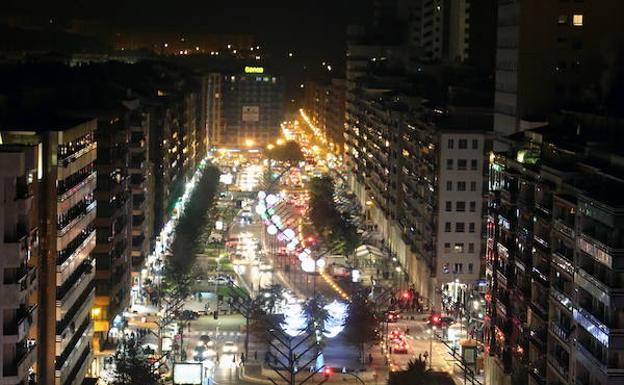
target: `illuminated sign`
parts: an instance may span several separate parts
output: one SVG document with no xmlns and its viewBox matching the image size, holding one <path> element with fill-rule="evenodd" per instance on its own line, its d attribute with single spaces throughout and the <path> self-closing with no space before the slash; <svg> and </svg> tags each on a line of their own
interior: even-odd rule
<svg viewBox="0 0 624 385">
<path fill-rule="evenodd" d="M 264 69 L 263 67 L 245 66 L 244 71 L 249 74 L 262 74 L 264 73 Z"/>
</svg>

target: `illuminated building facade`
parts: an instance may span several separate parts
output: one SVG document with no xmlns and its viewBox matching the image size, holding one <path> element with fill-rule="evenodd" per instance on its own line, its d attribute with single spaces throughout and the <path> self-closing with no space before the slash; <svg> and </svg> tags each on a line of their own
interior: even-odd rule
<svg viewBox="0 0 624 385">
<path fill-rule="evenodd" d="M 30 248 L 36 248 L 32 254 L 36 259 L 38 288 L 36 297 L 37 307 L 37 326 L 34 336 L 37 354 L 35 378 L 40 384 L 76 385 L 82 382 L 90 365 L 93 354 L 90 342 L 93 334 L 91 311 L 95 298 L 95 262 L 91 255 L 96 243 L 95 223 L 97 207 L 95 198 L 96 182 L 95 164 L 97 151 L 95 136 L 97 121 L 93 119 L 51 119 L 35 127 L 15 123 L 15 128 L 23 131 L 2 131 L 3 144 L 23 144 L 37 147 L 37 179 L 27 177 L 33 186 L 23 185 L 20 180 L 20 196 L 25 197 L 32 192 L 32 207 L 36 208 L 36 221 L 27 226 L 21 225 L 16 228 L 21 239 L 30 243 Z M 22 343 L 19 351 L 24 361 L 28 359 L 24 348 L 32 345 Z M 27 279 L 19 286 L 26 288 L 31 280 Z M 17 371 L 23 373 L 20 367 L 25 362 L 18 362 Z M 27 227 L 38 228 L 36 232 L 29 232 Z M 19 221 L 25 221 L 25 214 L 18 217 Z"/>
<path fill-rule="evenodd" d="M 39 255 L 39 239 L 36 197 L 38 193 L 37 186 L 41 170 L 38 155 L 39 145 L 8 146 L 2 145 L 0 149 L 0 190 L 2 205 L 0 209 L 0 248 L 2 255 L 0 262 L 0 274 L 2 274 L 2 297 L 0 305 L 2 319 L 0 337 L 0 359 L 2 363 L 0 375 L 0 383 L 10 385 L 27 384 L 31 376 L 37 358 L 36 337 L 36 325 L 38 320 L 37 293 L 37 266 Z"/>
<path fill-rule="evenodd" d="M 527 131 L 507 142 L 509 151 L 492 153 L 490 160 L 490 198 L 488 208 L 486 276 L 489 284 L 486 346 L 491 357 L 486 361 L 486 382 L 501 384 L 620 384 L 624 353 L 620 335 L 623 328 L 622 273 L 624 210 L 621 156 L 613 146 L 622 130 L 622 123 L 592 115 L 566 113 L 551 119 L 549 126 Z M 585 144 L 589 137 L 599 145 Z"/>
<path fill-rule="evenodd" d="M 246 66 L 242 73 L 230 74 L 210 75 L 208 83 L 207 109 L 209 113 L 207 124 L 210 130 L 211 146 L 219 148 L 228 148 L 249 149 L 263 147 L 274 140 L 279 134 L 280 124 L 283 119 L 283 101 L 284 89 L 281 78 L 267 73 L 263 67 Z"/>
</svg>

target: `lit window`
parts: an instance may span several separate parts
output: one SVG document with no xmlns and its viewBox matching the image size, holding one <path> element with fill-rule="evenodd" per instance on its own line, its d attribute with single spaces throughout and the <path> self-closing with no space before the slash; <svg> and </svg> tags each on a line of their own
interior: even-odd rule
<svg viewBox="0 0 624 385">
<path fill-rule="evenodd" d="M 574 14 L 573 17 L 573 25 L 578 27 L 579 26 L 583 26 L 583 14 Z"/>
<path fill-rule="evenodd" d="M 563 24 L 567 24 L 567 15 L 559 15 L 558 18 L 558 24 L 563 25 Z"/>
</svg>

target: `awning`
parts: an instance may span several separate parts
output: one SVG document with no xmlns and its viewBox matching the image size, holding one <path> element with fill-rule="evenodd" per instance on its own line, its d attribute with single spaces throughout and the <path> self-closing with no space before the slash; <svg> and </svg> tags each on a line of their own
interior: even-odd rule
<svg viewBox="0 0 624 385">
<path fill-rule="evenodd" d="M 355 249 L 356 258 L 357 257 L 359 258 L 372 256 L 373 257 L 384 257 L 384 255 L 382 251 L 378 248 L 374 246 L 370 245 L 362 245 Z"/>
</svg>

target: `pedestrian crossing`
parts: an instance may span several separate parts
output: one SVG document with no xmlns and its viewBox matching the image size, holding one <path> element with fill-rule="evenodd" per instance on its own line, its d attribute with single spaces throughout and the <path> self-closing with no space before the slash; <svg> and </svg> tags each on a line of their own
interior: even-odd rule
<svg viewBox="0 0 624 385">
<path fill-rule="evenodd" d="M 185 330 L 184 332 L 184 336 L 189 337 L 199 337 L 203 335 L 207 335 L 210 337 L 240 337 L 245 335 L 245 332 L 237 331 L 225 331 L 203 330 L 192 330 L 189 332 Z"/>
</svg>

